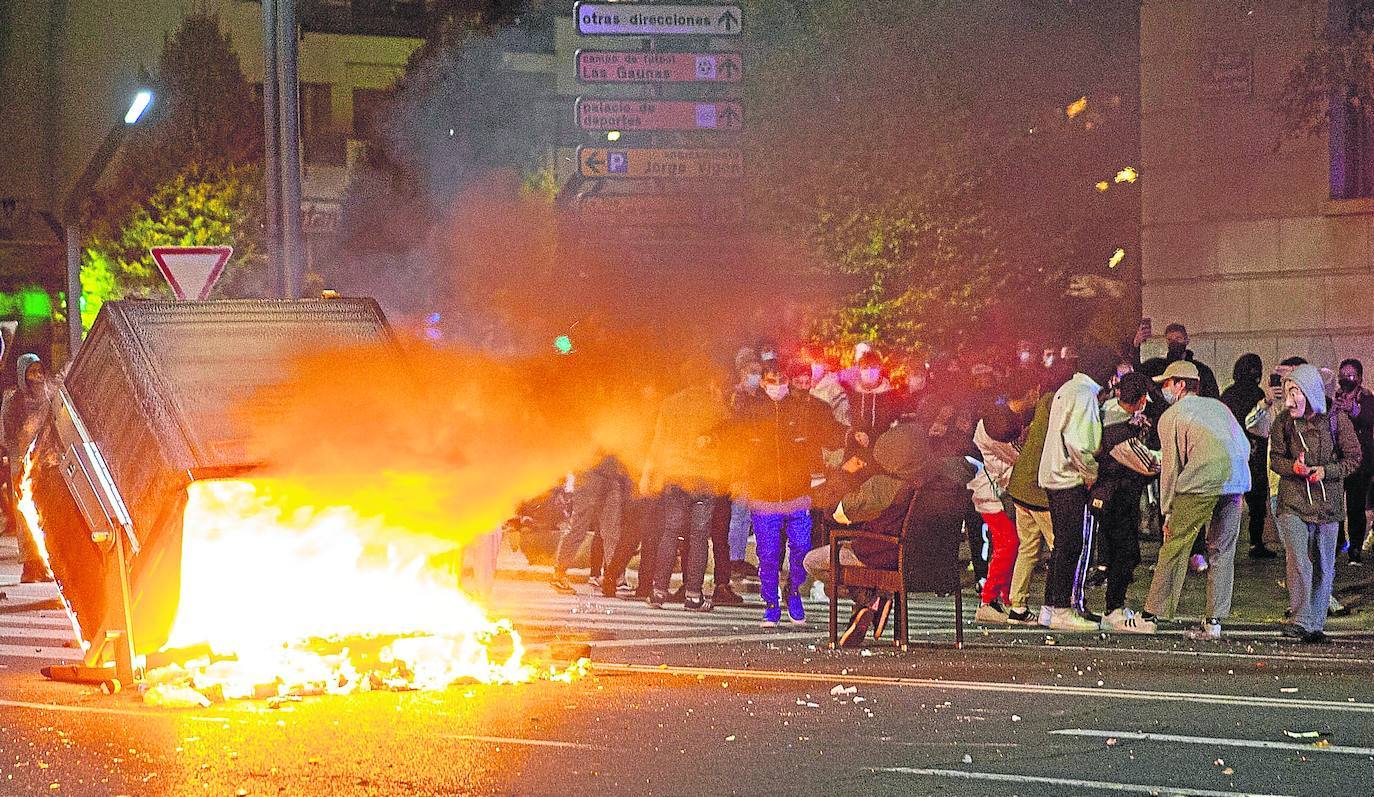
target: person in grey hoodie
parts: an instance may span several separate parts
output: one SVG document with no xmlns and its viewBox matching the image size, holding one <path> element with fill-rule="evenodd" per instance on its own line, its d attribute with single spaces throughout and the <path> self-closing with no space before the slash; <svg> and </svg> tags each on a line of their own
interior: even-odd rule
<svg viewBox="0 0 1374 797">
<path fill-rule="evenodd" d="M 1165 519 L 1164 535 L 1143 616 L 1146 621 L 1155 621 L 1157 617 L 1172 618 L 1178 606 L 1193 544 L 1204 528 L 1208 563 L 1207 609 L 1201 628 L 1187 631 L 1188 639 L 1213 640 L 1221 638 L 1221 621 L 1229 615 L 1233 585 L 1235 548 L 1239 533 L 1242 495 L 1251 488 L 1249 465 L 1250 443 L 1229 409 L 1218 399 L 1199 396 L 1199 371 L 1194 363 L 1181 359 L 1170 364 L 1161 376 L 1155 378 L 1169 407 L 1161 417 L 1158 428 L 1161 447 L 1161 510 Z"/>
<path fill-rule="evenodd" d="M 1339 524 L 1345 514 L 1344 478 L 1360 469 L 1362 450 L 1353 424 L 1346 412 L 1327 413 L 1327 403 L 1320 372 L 1311 364 L 1299 365 L 1283 379 L 1285 409 L 1277 416 L 1270 433 L 1270 465 L 1279 476 L 1276 524 L 1286 550 L 1292 624 L 1284 627 L 1283 633 L 1310 645 L 1328 641 L 1323 631 L 1332 588 Z"/>
</svg>

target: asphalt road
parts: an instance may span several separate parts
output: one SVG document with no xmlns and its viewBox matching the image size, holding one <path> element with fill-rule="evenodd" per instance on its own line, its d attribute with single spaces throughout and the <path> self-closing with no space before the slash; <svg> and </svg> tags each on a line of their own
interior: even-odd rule
<svg viewBox="0 0 1374 797">
<path fill-rule="evenodd" d="M 1009 639 L 975 634 L 962 652 L 940 647 L 833 652 L 814 641 L 780 633 L 777 641 L 607 648 L 591 675 L 574 683 L 460 687 L 437 693 L 379 693 L 313 698 L 275 710 L 251 701 L 180 712 L 146 707 L 133 695 L 106 696 L 93 689 L 43 682 L 35 663 L 6 659 L 0 675 L 0 794 L 293 794 L 444 795 L 695 794 L 1201 794 L 1367 795 L 1374 778 L 1374 707 L 1368 642 L 1360 639 L 1315 651 L 1258 638 L 1197 647 L 1175 638 L 1116 641 L 1032 633 Z M 1323 734 L 1295 738 L 1283 732 Z"/>
</svg>

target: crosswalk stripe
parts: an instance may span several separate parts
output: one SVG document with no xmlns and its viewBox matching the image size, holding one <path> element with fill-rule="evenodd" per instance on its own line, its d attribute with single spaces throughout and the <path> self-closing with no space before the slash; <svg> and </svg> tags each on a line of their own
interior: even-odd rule
<svg viewBox="0 0 1374 797">
<path fill-rule="evenodd" d="M 51 628 L 61 630 L 70 630 L 71 624 L 65 616 L 51 617 L 42 616 L 29 612 L 9 614 L 0 614 L 0 627 L 13 627 L 18 626 Z"/>
<path fill-rule="evenodd" d="M 50 647 L 0 644 L 0 658 L 10 657 L 44 659 L 55 661 L 73 661 L 82 659 L 85 654 L 78 648 Z"/>
<path fill-rule="evenodd" d="M 72 635 L 71 629 L 24 626 L 11 626 L 0 623 L 0 639 L 42 639 L 58 641 L 68 641 Z"/>
</svg>

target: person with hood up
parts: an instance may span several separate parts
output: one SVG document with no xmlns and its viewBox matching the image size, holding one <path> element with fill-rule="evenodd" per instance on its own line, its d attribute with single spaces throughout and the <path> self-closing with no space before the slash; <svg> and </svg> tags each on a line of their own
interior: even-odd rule
<svg viewBox="0 0 1374 797">
<path fill-rule="evenodd" d="M 1238 358 L 1233 369 L 1233 383 L 1221 393 L 1221 399 L 1244 430 L 1251 445 L 1250 468 L 1252 487 L 1244 496 L 1248 514 L 1249 557 L 1257 559 L 1272 559 L 1277 554 L 1266 546 L 1263 537 L 1269 494 L 1268 465 L 1268 429 L 1265 423 L 1268 395 L 1260 383 L 1263 372 L 1262 362 L 1258 354 L 1248 353 Z"/>
<path fill-rule="evenodd" d="M 1277 417 L 1270 432 L 1270 461 L 1279 478 L 1276 524 L 1286 550 L 1292 624 L 1282 630 L 1306 644 L 1326 642 L 1324 627 L 1333 583 L 1338 527 L 1345 513 L 1344 479 L 1361 468 L 1362 452 L 1351 418 L 1345 412 L 1328 412 L 1320 372 L 1309 363 L 1294 368 L 1283 380 L 1285 408 Z"/>
<path fill-rule="evenodd" d="M 863 453 L 871 448 L 873 442 L 897 420 L 901 410 L 901 398 L 883 375 L 881 361 L 876 352 L 868 351 L 861 356 L 857 364 L 857 382 L 849 398 L 850 427 L 846 442 L 847 453 L 856 454 L 867 461 Z"/>
<path fill-rule="evenodd" d="M 944 588 L 944 574 L 922 564 L 957 560 L 964 503 L 968 500 L 965 485 L 975 470 L 963 457 L 944 456 L 933 450 L 920 424 L 902 422 L 882 434 L 873 445 L 874 469 L 857 486 L 845 491 L 832 512 L 833 520 L 842 526 L 858 527 L 891 540 L 857 539 L 839 549 L 841 565 L 895 569 L 903 525 L 914 494 L 918 503 L 908 527 L 908 557 L 923 553 L 919 560 L 913 558 L 913 568 Z M 859 646 L 871 628 L 875 639 L 881 636 L 890 617 L 891 597 L 871 590 L 849 588 L 855 611 L 839 640 L 840 647 Z M 833 579 L 829 544 L 813 549 L 803 560 L 806 571 L 830 590 Z M 958 574 L 954 571 L 949 587 L 956 590 Z"/>
<path fill-rule="evenodd" d="M 1164 401 L 1171 405 L 1161 417 L 1158 429 L 1161 446 L 1161 508 L 1164 518 L 1164 534 L 1142 619 L 1156 624 L 1159 617 L 1173 619 L 1180 598 L 1194 540 L 1205 530 L 1208 570 L 1207 608 L 1200 628 L 1187 630 L 1186 637 L 1196 640 L 1219 640 L 1222 632 L 1221 623 L 1230 613 L 1233 586 L 1235 545 L 1239 534 L 1241 496 L 1251 488 L 1249 468 L 1250 443 L 1229 409 L 1217 399 L 1201 397 L 1199 371 L 1194 363 L 1183 360 L 1173 362 L 1155 382 L 1161 385 Z"/>
<path fill-rule="evenodd" d="M 788 550 L 789 578 L 785 596 L 790 621 L 797 626 L 806 622 L 801 586 L 807 576 L 802 561 L 811 548 L 811 477 L 822 469 L 822 448 L 838 446 L 841 432 L 827 405 L 804 390 L 792 390 L 790 379 L 805 376 L 809 384 L 810 368 L 806 363 L 793 363 L 785 375 L 774 368 L 765 369 L 763 396 L 743 401 L 737 412 L 744 464 L 743 473 L 759 560 L 760 596 L 764 605 L 763 627 L 775 627 L 781 620 L 778 583 L 784 543 Z"/>
<path fill-rule="evenodd" d="M 17 361 L 17 387 L 6 392 L 0 404 L 0 423 L 3 427 L 3 441 L 9 457 L 11 494 L 6 496 L 6 514 L 18 539 L 22 565 L 21 582 L 27 583 L 52 580 L 35 539 L 19 518 L 15 509 L 24 459 L 50 412 L 51 399 L 55 391 L 55 385 L 40 357 L 32 352 L 20 356 Z"/>
<path fill-rule="evenodd" d="M 1359 359 L 1347 358 L 1340 363 L 1338 374 L 1338 387 L 1334 394 L 1332 410 L 1346 415 L 1351 421 L 1362 452 L 1360 467 L 1348 475 L 1344 483 L 1347 511 L 1344 537 L 1348 545 L 1347 552 L 1349 565 L 1362 566 L 1363 545 L 1366 538 L 1365 509 L 1374 468 L 1374 395 L 1363 386 L 1363 364 Z M 1343 546 L 1338 538 L 1338 548 Z"/>
</svg>

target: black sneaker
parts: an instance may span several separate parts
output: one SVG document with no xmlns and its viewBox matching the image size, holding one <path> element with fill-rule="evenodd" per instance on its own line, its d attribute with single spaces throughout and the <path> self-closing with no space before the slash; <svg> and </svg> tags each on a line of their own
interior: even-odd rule
<svg viewBox="0 0 1374 797">
<path fill-rule="evenodd" d="M 713 608 L 712 601 L 703 596 L 694 598 L 689 597 L 684 600 L 684 608 L 686 611 L 699 612 L 710 612 Z"/>
<path fill-rule="evenodd" d="M 1103 586 L 1107 583 L 1107 569 L 1099 567 L 1092 572 L 1086 580 L 1086 586 L 1090 588 L 1095 588 Z"/>
<path fill-rule="evenodd" d="M 553 578 L 549 583 L 550 587 L 558 593 L 566 595 L 572 595 L 576 594 L 576 590 L 566 577 L 560 575 Z"/>
<path fill-rule="evenodd" d="M 865 636 L 872 623 L 876 613 L 873 609 L 867 606 L 860 606 L 855 612 L 848 626 L 839 638 L 839 647 L 844 648 L 861 646 Z"/>
<path fill-rule="evenodd" d="M 1277 553 L 1263 545 L 1250 546 L 1249 553 L 1249 558 L 1256 559 L 1273 559 L 1277 557 Z"/>
<path fill-rule="evenodd" d="M 660 592 L 655 590 L 650 595 L 647 600 L 649 606 L 656 609 L 663 609 L 667 598 L 666 593 Z"/>
<path fill-rule="evenodd" d="M 738 594 L 728 585 L 724 585 L 715 587 L 711 599 L 711 603 L 716 606 L 743 606 L 746 602 L 744 598 Z"/>
<path fill-rule="evenodd" d="M 1321 631 L 1313 631 L 1305 634 L 1300 638 L 1300 642 L 1305 645 L 1326 644 L 1330 643 L 1331 639 Z"/>
<path fill-rule="evenodd" d="M 1285 623 L 1281 625 L 1280 632 L 1281 636 L 1288 638 L 1302 640 L 1308 633 L 1304 628 L 1294 623 Z"/>
<path fill-rule="evenodd" d="M 679 587 L 679 588 L 666 596 L 666 601 L 672 603 L 684 603 L 686 596 L 685 591 L 685 587 Z"/>
<path fill-rule="evenodd" d="M 1038 616 L 1030 612 L 1028 608 L 1008 610 L 1007 619 L 1008 624 L 1029 625 L 1034 625 L 1038 624 Z"/>
</svg>

